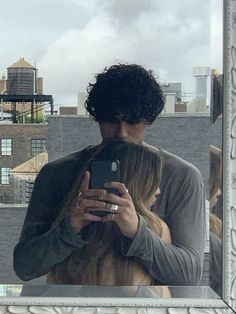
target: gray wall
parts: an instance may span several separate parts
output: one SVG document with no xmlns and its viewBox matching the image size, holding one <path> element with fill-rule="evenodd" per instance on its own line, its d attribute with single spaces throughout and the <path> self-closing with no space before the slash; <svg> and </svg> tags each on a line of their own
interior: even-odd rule
<svg viewBox="0 0 236 314">
<path fill-rule="evenodd" d="M 0 219 L 1 223 L 0 236 L 0 284 L 10 284 L 23 283 L 16 275 L 13 270 L 13 250 L 15 246 L 18 241 L 24 220 L 26 212 L 26 205 L 1 204 L 0 209 Z M 45 282 L 45 277 L 41 277 L 31 281 L 29 282 L 41 284 Z"/>
<path fill-rule="evenodd" d="M 210 117 L 207 115 L 202 115 L 166 114 L 158 118 L 151 126 L 147 128 L 145 140 L 150 144 L 164 149 L 176 154 L 197 166 L 202 173 L 206 187 L 209 174 L 209 145 L 214 145 L 220 148 L 222 147 L 222 119 L 217 120 L 213 127 L 210 123 Z M 101 141 L 98 125 L 91 119 L 87 117 L 69 116 L 50 116 L 48 119 L 49 126 L 48 131 L 48 146 L 49 160 L 53 160 L 72 152 L 83 148 L 91 144 L 95 144 Z"/>
<path fill-rule="evenodd" d="M 91 144 L 95 144 L 100 143 L 101 139 L 98 126 L 93 120 L 87 117 L 71 116 L 48 116 L 48 149 L 49 161 L 59 158 L 74 151 L 81 149 Z"/>
</svg>

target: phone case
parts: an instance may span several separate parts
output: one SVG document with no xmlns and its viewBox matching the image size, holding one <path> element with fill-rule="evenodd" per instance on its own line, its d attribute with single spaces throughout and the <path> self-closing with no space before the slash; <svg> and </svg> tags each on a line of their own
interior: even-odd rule
<svg viewBox="0 0 236 314">
<path fill-rule="evenodd" d="M 120 182 L 120 165 L 118 160 L 113 161 L 111 160 L 92 160 L 90 166 L 90 183 L 89 185 L 91 189 L 96 189 L 105 188 L 104 184 L 111 181 Z M 91 214 L 98 216 L 103 217 L 109 214 L 109 211 L 105 211 L 102 210 L 98 211 L 90 211 Z M 116 195 L 119 195 L 118 191 L 115 189 L 110 188 L 106 188 L 107 191 Z"/>
<path fill-rule="evenodd" d="M 99 188 L 104 188 L 104 184 L 111 181 L 120 182 L 120 165 L 118 160 L 93 160 L 91 161 L 90 170 L 90 188 L 94 189 Z M 118 191 L 115 189 L 106 189 L 108 192 L 113 193 L 117 195 L 119 195 Z"/>
</svg>

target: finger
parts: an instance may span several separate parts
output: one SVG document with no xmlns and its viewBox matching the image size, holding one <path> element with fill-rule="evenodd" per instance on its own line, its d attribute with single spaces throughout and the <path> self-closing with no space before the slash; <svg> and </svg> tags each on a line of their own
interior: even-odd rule
<svg viewBox="0 0 236 314">
<path fill-rule="evenodd" d="M 86 171 L 83 178 L 80 188 L 80 192 L 84 193 L 89 189 L 89 185 L 90 175 L 89 171 Z"/>
<path fill-rule="evenodd" d="M 83 220 L 94 221 L 102 221 L 102 217 L 94 215 L 88 212 L 84 212 L 83 218 L 85 219 Z"/>
<path fill-rule="evenodd" d="M 93 207 L 94 208 L 98 208 L 98 210 L 105 209 L 106 207 L 106 203 L 98 200 L 83 199 L 79 201 L 78 201 L 76 205 L 73 210 L 75 211 L 73 212 L 83 212 L 87 210 L 87 208 Z"/>
<path fill-rule="evenodd" d="M 88 212 L 80 212 L 79 214 L 78 212 L 77 218 L 84 221 L 100 221 L 102 220 L 100 216 L 97 216 L 92 214 Z"/>
<path fill-rule="evenodd" d="M 109 211 L 103 210 L 99 210 L 92 208 L 91 208 L 87 211 L 92 215 L 99 216 L 100 218 L 108 216 L 110 213 Z"/>
<path fill-rule="evenodd" d="M 103 185 L 107 188 L 112 188 L 117 189 L 119 193 L 121 196 L 122 197 L 129 199 L 131 198 L 128 192 L 128 190 L 124 184 L 120 182 L 108 182 L 110 183 L 106 183 Z"/>
<path fill-rule="evenodd" d="M 129 206 L 131 200 L 132 200 L 130 196 L 127 197 L 127 196 L 124 198 L 111 193 L 108 193 L 104 196 L 103 201 L 116 204 L 119 206 Z M 110 205 L 109 203 L 107 206 L 107 208 L 109 208 L 108 205 Z"/>
<path fill-rule="evenodd" d="M 85 210 L 90 207 L 101 209 L 102 208 L 106 208 L 106 203 L 102 201 L 89 199 L 83 199 L 79 204 L 79 208 L 83 210 Z"/>
<path fill-rule="evenodd" d="M 78 213 L 83 212 L 85 211 L 87 207 L 98 207 L 100 209 L 106 208 L 106 203 L 104 202 L 94 200 L 84 199 L 79 199 L 76 203 L 73 209 L 73 212 Z"/>
<path fill-rule="evenodd" d="M 112 213 L 107 215 L 103 217 L 102 218 L 103 223 L 104 222 L 111 221 L 116 221 L 116 220 L 118 216 L 117 214 Z"/>
<path fill-rule="evenodd" d="M 104 189 L 91 189 L 87 190 L 84 194 L 83 192 L 83 198 L 92 198 L 103 199 L 103 196 L 108 192 Z"/>
<path fill-rule="evenodd" d="M 83 211 L 86 212 L 92 212 L 90 211 L 97 212 L 95 211 L 100 212 L 102 212 L 100 211 L 110 213 L 110 210 L 105 207 L 105 206 L 101 208 L 95 207 L 90 206 L 92 207 L 88 207 Z"/>
</svg>

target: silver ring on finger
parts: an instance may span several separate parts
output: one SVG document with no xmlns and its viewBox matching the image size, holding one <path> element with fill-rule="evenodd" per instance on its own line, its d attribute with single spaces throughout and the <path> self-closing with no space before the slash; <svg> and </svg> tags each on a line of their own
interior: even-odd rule
<svg viewBox="0 0 236 314">
<path fill-rule="evenodd" d="M 126 188 L 124 192 L 122 192 L 122 195 L 124 195 L 128 193 L 129 192 L 127 188 Z"/>
<path fill-rule="evenodd" d="M 83 192 L 80 191 L 78 197 L 79 200 L 81 200 L 85 198 L 83 195 Z"/>
<path fill-rule="evenodd" d="M 79 192 L 79 194 L 78 198 L 76 202 L 76 208 L 80 210 L 80 211 L 84 211 L 83 210 L 80 206 L 80 202 L 83 198 L 81 196 L 82 192 Z"/>
<path fill-rule="evenodd" d="M 76 209 L 80 210 L 82 213 L 83 210 L 80 206 L 79 202 L 80 204 L 80 202 L 79 198 L 76 202 Z"/>
<path fill-rule="evenodd" d="M 117 213 L 118 209 L 118 205 L 116 204 L 111 204 L 110 211 L 110 212 L 114 214 L 115 213 Z"/>
</svg>

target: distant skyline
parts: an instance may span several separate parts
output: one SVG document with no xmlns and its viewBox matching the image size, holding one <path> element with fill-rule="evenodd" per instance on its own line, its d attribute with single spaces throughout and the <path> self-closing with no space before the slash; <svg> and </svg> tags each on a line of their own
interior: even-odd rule
<svg viewBox="0 0 236 314">
<path fill-rule="evenodd" d="M 222 14 L 222 0 L 184 0 L 180 1 L 170 0 L 68 0 L 12 0 L 1 3 L 1 7 L 0 28 L 1 49 L 0 54 L 0 74 L 7 73 L 7 67 L 23 56 L 30 64 L 35 64 L 39 70 L 39 76 L 44 77 L 44 93 L 53 95 L 55 104 L 77 105 L 77 96 L 79 92 L 85 92 L 89 81 L 93 81 L 94 74 L 102 71 L 104 67 L 119 62 L 138 63 L 153 71 L 159 78 L 159 82 L 181 82 L 185 92 L 190 93 L 195 92 L 195 81 L 192 72 L 194 66 L 209 66 L 222 72 Z"/>
</svg>

